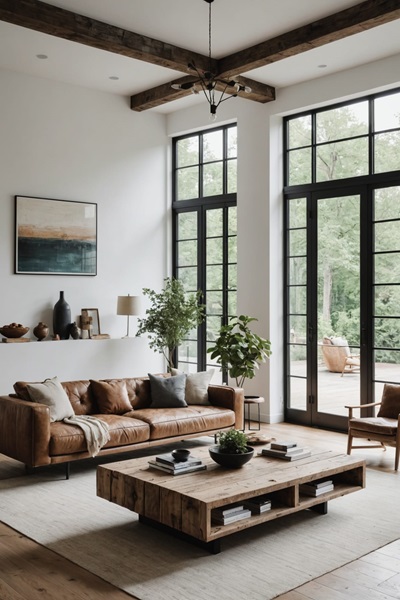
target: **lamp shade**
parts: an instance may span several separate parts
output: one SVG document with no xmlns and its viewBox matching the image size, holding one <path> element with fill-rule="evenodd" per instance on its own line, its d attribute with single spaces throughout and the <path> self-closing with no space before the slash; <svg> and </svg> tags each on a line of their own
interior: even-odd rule
<svg viewBox="0 0 400 600">
<path fill-rule="evenodd" d="M 126 296 L 118 296 L 117 309 L 117 315 L 131 316 L 140 314 L 140 296 L 132 296 L 128 295 Z"/>
</svg>

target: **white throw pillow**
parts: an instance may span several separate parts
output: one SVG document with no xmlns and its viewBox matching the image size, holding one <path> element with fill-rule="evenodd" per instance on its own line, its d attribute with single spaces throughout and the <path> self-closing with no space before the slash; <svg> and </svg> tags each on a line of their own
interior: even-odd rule
<svg viewBox="0 0 400 600">
<path fill-rule="evenodd" d="M 71 417 L 75 414 L 67 394 L 56 376 L 51 379 L 46 379 L 43 383 L 27 384 L 27 389 L 32 401 L 50 406 L 50 418 L 51 422 L 58 421 Z"/>
<path fill-rule="evenodd" d="M 215 369 L 212 369 L 207 371 L 188 374 L 186 379 L 185 396 L 186 403 L 189 405 L 210 405 L 208 398 L 208 387 L 211 381 Z M 170 370 L 173 376 L 180 374 L 182 372 L 174 368 Z"/>
</svg>

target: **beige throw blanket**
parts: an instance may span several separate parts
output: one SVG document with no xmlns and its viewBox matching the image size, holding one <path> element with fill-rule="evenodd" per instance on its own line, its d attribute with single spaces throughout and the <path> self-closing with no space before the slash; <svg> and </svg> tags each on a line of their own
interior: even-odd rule
<svg viewBox="0 0 400 600">
<path fill-rule="evenodd" d="M 78 426 L 83 430 L 85 437 L 89 454 L 93 457 L 93 456 L 97 455 L 100 450 L 110 439 L 109 428 L 107 424 L 96 417 L 89 415 L 75 415 L 75 416 L 63 419 L 64 422 L 69 424 Z"/>
</svg>

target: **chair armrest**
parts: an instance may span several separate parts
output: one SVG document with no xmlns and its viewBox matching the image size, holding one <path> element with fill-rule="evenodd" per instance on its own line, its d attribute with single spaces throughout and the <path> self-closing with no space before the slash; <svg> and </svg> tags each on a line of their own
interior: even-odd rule
<svg viewBox="0 0 400 600">
<path fill-rule="evenodd" d="M 0 453 L 22 462 L 31 467 L 50 464 L 49 452 L 50 432 L 50 411 L 48 406 L 9 396 L 0 396 Z"/>
<path fill-rule="evenodd" d="M 208 390 L 208 399 L 212 405 L 232 409 L 235 413 L 235 429 L 243 429 L 244 401 L 244 390 L 241 388 L 236 388 L 225 385 L 209 385 Z"/>
<path fill-rule="evenodd" d="M 349 419 L 353 418 L 353 409 L 359 409 L 371 407 L 380 406 L 381 404 L 381 402 L 377 402 L 375 403 L 371 403 L 359 405 L 345 405 L 345 408 L 349 410 L 349 414 L 348 417 Z"/>
</svg>

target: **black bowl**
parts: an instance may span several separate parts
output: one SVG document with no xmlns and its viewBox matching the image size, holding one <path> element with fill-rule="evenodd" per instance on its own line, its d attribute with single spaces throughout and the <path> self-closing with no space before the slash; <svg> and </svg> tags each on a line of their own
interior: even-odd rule
<svg viewBox="0 0 400 600">
<path fill-rule="evenodd" d="M 220 451 L 219 446 L 214 446 L 209 448 L 209 453 L 212 459 L 221 466 L 228 468 L 240 468 L 249 461 L 253 457 L 254 453 L 254 449 L 247 445 L 247 452 L 240 454 L 230 454 L 224 453 Z"/>
<path fill-rule="evenodd" d="M 187 461 L 190 455 L 190 451 L 186 449 L 176 449 L 172 451 L 172 455 L 175 461 L 178 462 L 183 462 Z"/>
</svg>

